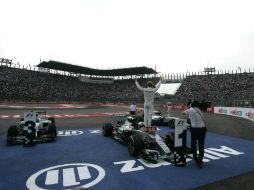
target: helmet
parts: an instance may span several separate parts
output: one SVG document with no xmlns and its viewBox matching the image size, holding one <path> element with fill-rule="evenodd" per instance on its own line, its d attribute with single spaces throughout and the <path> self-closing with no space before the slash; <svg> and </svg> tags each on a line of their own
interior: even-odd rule
<svg viewBox="0 0 254 190">
<path fill-rule="evenodd" d="M 145 127 L 145 126 L 144 122 L 139 122 L 138 125 L 139 128 Z"/>
<path fill-rule="evenodd" d="M 130 123 L 133 123 L 134 121 L 134 117 L 129 116 L 127 119 Z"/>
<path fill-rule="evenodd" d="M 147 87 L 153 87 L 153 82 L 152 81 L 148 81 L 147 83 Z"/>
</svg>

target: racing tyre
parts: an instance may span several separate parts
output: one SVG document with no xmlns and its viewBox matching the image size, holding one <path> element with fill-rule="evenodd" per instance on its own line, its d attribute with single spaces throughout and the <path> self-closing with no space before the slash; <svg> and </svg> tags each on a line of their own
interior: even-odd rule
<svg viewBox="0 0 254 190">
<path fill-rule="evenodd" d="M 55 124 L 55 118 L 51 117 L 49 117 L 48 120 L 49 120 L 53 123 L 51 124 Z"/>
<path fill-rule="evenodd" d="M 136 135 L 131 135 L 128 139 L 128 150 L 129 154 L 133 156 L 137 156 L 139 153 L 143 148 L 143 142 L 140 136 Z"/>
<path fill-rule="evenodd" d="M 106 136 L 111 136 L 112 135 L 113 127 L 111 123 L 105 123 L 102 128 L 103 135 Z"/>
<path fill-rule="evenodd" d="M 169 148 L 171 152 L 174 150 L 174 133 L 172 132 L 170 132 L 166 134 L 164 139 L 165 143 Z"/>
<path fill-rule="evenodd" d="M 55 140 L 57 136 L 57 132 L 56 127 L 54 124 L 50 124 L 52 125 L 49 125 L 48 131 L 48 135 L 50 139 L 50 141 L 54 141 Z"/>
<path fill-rule="evenodd" d="M 15 144 L 13 140 L 12 139 L 18 136 L 18 130 L 16 125 L 12 125 L 8 128 L 7 135 L 7 145 Z"/>
</svg>

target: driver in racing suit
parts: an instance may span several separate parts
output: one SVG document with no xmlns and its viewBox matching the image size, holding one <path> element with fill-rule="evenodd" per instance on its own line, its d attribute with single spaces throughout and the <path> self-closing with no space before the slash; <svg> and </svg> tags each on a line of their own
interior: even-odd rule
<svg viewBox="0 0 254 190">
<path fill-rule="evenodd" d="M 156 84 L 155 88 L 151 88 L 153 87 L 153 83 L 152 81 L 148 81 L 147 84 L 147 88 L 145 88 L 141 87 L 136 78 L 135 82 L 138 89 L 144 92 L 144 101 L 145 99 L 144 106 L 144 123 L 146 127 L 151 127 L 152 116 L 154 109 L 154 97 L 156 92 L 159 88 L 161 84 L 161 80 Z"/>
<path fill-rule="evenodd" d="M 171 117 L 169 116 L 171 116 L 172 108 L 172 104 L 173 103 L 169 102 L 167 104 L 167 116 Z"/>
</svg>

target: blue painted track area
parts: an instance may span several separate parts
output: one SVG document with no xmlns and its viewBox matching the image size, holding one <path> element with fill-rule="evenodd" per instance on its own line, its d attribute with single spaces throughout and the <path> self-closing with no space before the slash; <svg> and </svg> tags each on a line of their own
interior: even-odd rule
<svg viewBox="0 0 254 190">
<path fill-rule="evenodd" d="M 189 158 L 187 167 L 177 167 L 167 162 L 163 161 L 157 164 L 150 164 L 136 157 L 130 156 L 128 152 L 127 147 L 108 137 L 104 137 L 101 133 L 100 129 L 90 129 L 74 130 L 70 131 L 66 130 L 59 130 L 59 134 L 58 138 L 55 142 L 39 144 L 33 147 L 23 147 L 22 145 L 6 146 L 6 136 L 0 136 L 0 177 L 1 181 L 0 186 L 0 190 L 25 189 L 78 189 L 91 189 L 102 190 L 109 189 L 113 190 L 118 189 L 139 190 L 137 189 L 168 190 L 184 190 L 197 187 L 220 180 L 245 173 L 254 170 L 254 142 L 211 133 L 207 133 L 206 144 L 206 157 L 203 169 L 198 168 L 193 161 Z M 160 127 L 159 133 L 162 137 L 169 129 L 165 127 Z"/>
</svg>

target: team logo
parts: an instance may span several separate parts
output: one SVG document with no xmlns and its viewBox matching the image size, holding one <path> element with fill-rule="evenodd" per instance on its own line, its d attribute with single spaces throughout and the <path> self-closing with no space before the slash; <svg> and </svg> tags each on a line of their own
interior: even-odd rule
<svg viewBox="0 0 254 190">
<path fill-rule="evenodd" d="M 219 108 L 218 111 L 220 113 L 227 114 L 227 110 L 222 108 Z"/>
<path fill-rule="evenodd" d="M 229 112 L 233 115 L 238 116 L 242 116 L 242 111 L 240 110 L 234 109 L 236 110 L 232 110 Z"/>
<path fill-rule="evenodd" d="M 83 134 L 83 131 L 71 130 L 63 130 L 65 131 L 59 130 L 58 132 L 58 136 L 72 136 L 79 135 Z"/>
<path fill-rule="evenodd" d="M 86 163 L 75 163 L 71 164 L 67 164 L 50 167 L 45 169 L 41 170 L 34 174 L 27 180 L 26 185 L 29 190 L 34 190 L 34 189 L 38 190 L 61 189 L 61 190 L 77 188 L 84 188 L 86 189 L 95 185 L 101 181 L 105 177 L 105 172 L 103 168 L 97 165 Z"/>
<path fill-rule="evenodd" d="M 249 112 L 246 113 L 247 118 L 254 120 L 254 112 L 249 111 Z"/>
</svg>

